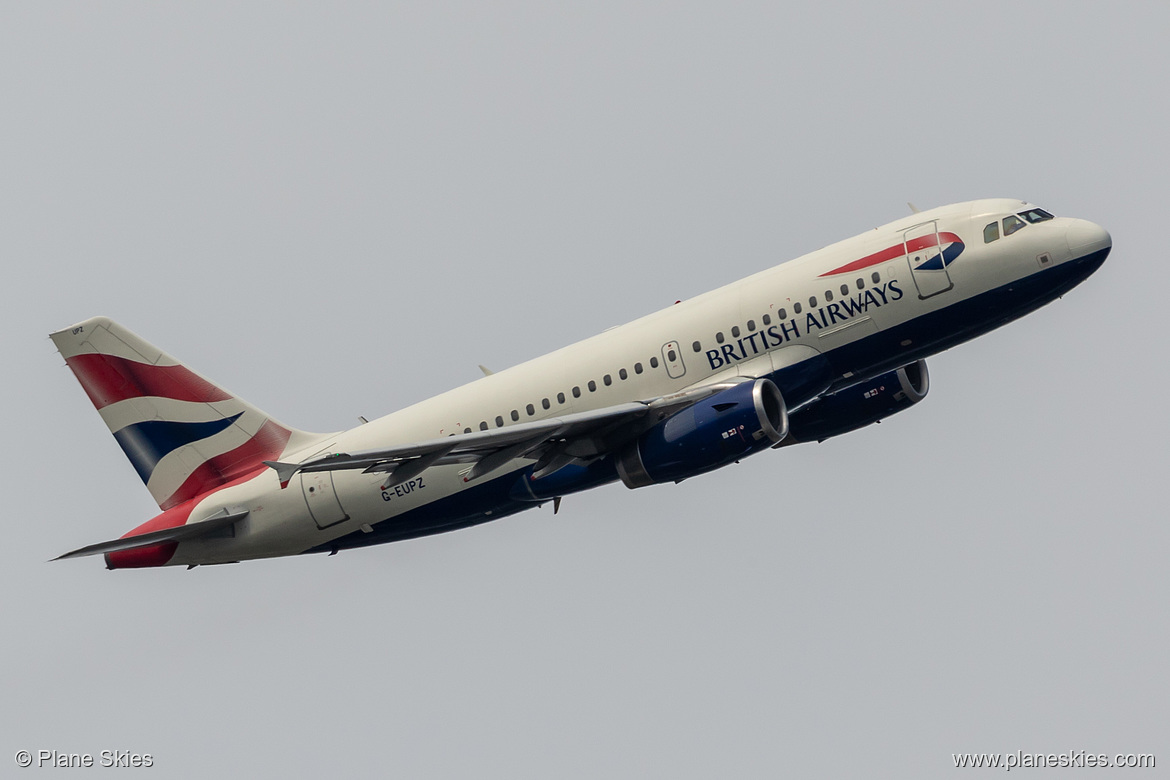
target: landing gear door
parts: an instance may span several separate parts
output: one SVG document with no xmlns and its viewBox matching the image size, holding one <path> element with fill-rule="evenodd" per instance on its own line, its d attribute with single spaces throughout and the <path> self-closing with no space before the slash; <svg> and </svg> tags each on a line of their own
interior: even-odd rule
<svg viewBox="0 0 1170 780">
<path fill-rule="evenodd" d="M 676 379 L 684 376 L 686 370 L 682 358 L 682 352 L 677 342 L 673 341 L 663 345 L 661 352 L 663 361 L 669 377 Z"/>
<path fill-rule="evenodd" d="M 904 231 L 904 246 L 911 274 L 916 286 L 919 299 L 925 299 L 950 290 L 954 286 L 947 269 L 941 241 L 937 231 L 937 222 L 929 222 Z"/>
<path fill-rule="evenodd" d="M 332 471 L 321 472 L 300 472 L 302 492 L 309 510 L 318 528 L 324 529 L 350 518 L 342 507 L 335 491 Z"/>
</svg>

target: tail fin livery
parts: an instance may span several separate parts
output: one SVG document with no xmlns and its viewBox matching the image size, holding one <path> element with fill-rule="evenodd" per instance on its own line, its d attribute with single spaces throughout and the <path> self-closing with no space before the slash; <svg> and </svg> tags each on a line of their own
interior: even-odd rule
<svg viewBox="0 0 1170 780">
<path fill-rule="evenodd" d="M 264 469 L 263 460 L 278 460 L 282 453 L 301 448 L 318 436 L 284 426 L 258 409 L 203 378 L 134 333 L 105 317 L 96 317 L 54 334 L 50 337 L 162 510 L 167 510 L 252 471 Z"/>
</svg>

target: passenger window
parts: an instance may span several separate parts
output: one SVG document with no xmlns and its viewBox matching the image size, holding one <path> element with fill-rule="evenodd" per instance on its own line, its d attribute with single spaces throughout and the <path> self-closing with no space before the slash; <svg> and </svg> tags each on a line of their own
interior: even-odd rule
<svg viewBox="0 0 1170 780">
<path fill-rule="evenodd" d="M 587 385 L 590 392 L 596 392 L 597 386 L 595 380 L 589 380 L 588 385 Z"/>
<path fill-rule="evenodd" d="M 526 407 L 526 411 L 529 416 L 535 416 L 535 408 L 533 404 L 528 404 Z"/>
<path fill-rule="evenodd" d="M 768 327 L 771 323 L 771 318 L 769 314 L 765 314 L 762 318 L 763 325 Z"/>
<path fill-rule="evenodd" d="M 693 341 L 693 352 L 698 353 L 702 351 L 702 349 L 700 341 Z"/>
<path fill-rule="evenodd" d="M 871 275 L 872 282 L 875 284 L 879 283 L 880 279 L 880 274 L 877 272 L 873 272 Z"/>
<path fill-rule="evenodd" d="M 548 411 L 551 407 L 551 404 L 549 398 L 545 397 L 547 398 L 542 399 L 542 408 Z"/>
<path fill-rule="evenodd" d="M 557 395 L 558 404 L 562 404 L 566 403 L 566 398 L 564 392 L 559 392 Z"/>
<path fill-rule="evenodd" d="M 843 296 L 849 296 L 849 288 L 847 284 L 842 284 L 840 288 L 841 294 Z"/>
<path fill-rule="evenodd" d="M 802 309 L 801 303 L 797 302 L 793 304 L 794 308 L 794 314 L 798 314 L 801 313 Z"/>
<path fill-rule="evenodd" d="M 1008 216 L 1003 221 L 1003 234 L 1005 237 L 1011 235 L 1026 226 L 1026 223 L 1014 216 Z"/>
<path fill-rule="evenodd" d="M 748 332 L 752 332 L 756 330 L 756 326 L 754 320 L 749 320 L 747 324 Z"/>
<path fill-rule="evenodd" d="M 503 427 L 504 423 L 502 416 L 497 416 L 495 420 L 497 428 L 498 427 Z"/>
<path fill-rule="evenodd" d="M 603 381 L 606 386 L 612 386 L 612 376 L 608 374 L 603 376 Z"/>
<path fill-rule="evenodd" d="M 480 431 L 484 431 L 488 430 L 488 424 L 486 421 L 482 421 L 479 425 Z"/>
<path fill-rule="evenodd" d="M 856 286 L 858 290 L 860 290 L 864 289 L 864 281 L 861 277 L 856 280 Z"/>
<path fill-rule="evenodd" d="M 787 313 L 785 309 L 781 308 L 778 313 L 778 317 L 782 320 L 788 319 L 787 318 Z"/>
<path fill-rule="evenodd" d="M 573 397 L 577 398 L 581 398 L 581 390 L 579 386 L 574 386 L 572 390 Z"/>
<path fill-rule="evenodd" d="M 619 376 L 621 380 L 625 380 L 629 377 L 626 368 L 622 368 L 619 372 Z"/>
<path fill-rule="evenodd" d="M 514 422 L 519 420 L 519 412 L 516 410 L 512 410 L 511 413 L 511 418 Z"/>
<path fill-rule="evenodd" d="M 472 431 L 473 430 L 469 427 L 468 427 L 464 429 L 464 434 L 470 434 Z"/>
<path fill-rule="evenodd" d="M 650 360 L 650 364 L 651 368 L 657 368 L 659 364 L 658 358 L 653 356 Z"/>
<path fill-rule="evenodd" d="M 670 349 L 667 354 L 668 360 L 673 363 L 677 361 L 677 354 L 674 349 Z"/>
<path fill-rule="evenodd" d="M 732 326 L 731 333 L 733 338 L 738 338 L 740 335 L 740 328 L 737 326 Z"/>
<path fill-rule="evenodd" d="M 635 364 L 634 369 L 636 374 L 640 374 L 643 373 L 643 365 L 639 362 Z"/>
<path fill-rule="evenodd" d="M 817 300 L 816 296 L 810 296 L 809 301 L 810 308 L 815 308 L 817 305 Z"/>
<path fill-rule="evenodd" d="M 999 230 L 999 222 L 992 222 L 985 227 L 983 233 L 985 243 L 990 243 L 999 239 L 1000 235 Z"/>
<path fill-rule="evenodd" d="M 725 340 L 724 334 L 722 332 L 718 332 L 716 335 L 716 342 L 722 344 Z"/>
<path fill-rule="evenodd" d="M 824 294 L 825 300 L 827 302 L 831 302 L 833 299 L 833 294 L 831 290 L 826 290 Z"/>
</svg>

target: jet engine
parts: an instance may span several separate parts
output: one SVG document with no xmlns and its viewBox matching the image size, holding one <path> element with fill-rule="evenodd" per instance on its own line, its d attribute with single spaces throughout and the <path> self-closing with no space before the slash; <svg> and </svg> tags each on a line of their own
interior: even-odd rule
<svg viewBox="0 0 1170 780">
<path fill-rule="evenodd" d="M 671 481 L 678 481 L 719 467 L 782 441 L 788 433 L 787 407 L 781 392 L 770 379 L 762 378 L 739 383 L 681 411 L 654 426 L 619 452 L 616 462 L 617 473 L 626 487 L 633 488 Z"/>
<path fill-rule="evenodd" d="M 789 435 L 784 444 L 820 441 L 867 426 L 912 406 L 925 398 L 929 389 L 929 376 L 924 359 L 821 398 L 798 412 L 793 413 L 790 418 Z"/>
</svg>

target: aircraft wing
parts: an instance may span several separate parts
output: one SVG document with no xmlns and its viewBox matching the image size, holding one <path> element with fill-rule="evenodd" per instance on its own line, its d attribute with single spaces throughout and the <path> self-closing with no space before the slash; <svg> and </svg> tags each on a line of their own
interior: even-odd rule
<svg viewBox="0 0 1170 780">
<path fill-rule="evenodd" d="M 539 478 L 573 462 L 588 462 L 619 447 L 662 419 L 725 388 L 727 384 L 715 384 L 645 401 L 633 402 L 490 430 L 450 436 L 381 449 L 331 454 L 300 463 L 264 461 L 277 472 L 282 488 L 298 473 L 358 469 L 366 473 L 388 472 L 384 487 L 406 481 L 435 465 L 455 463 L 474 463 L 465 480 L 471 481 L 502 467 L 516 458 L 535 457 L 538 461 L 534 474 Z"/>
<path fill-rule="evenodd" d="M 197 522 L 86 546 L 59 556 L 52 560 L 58 560 L 127 550 L 167 542 L 178 542 L 199 537 L 225 527 L 245 517 L 249 512 L 245 509 L 230 510 L 226 508 L 208 518 Z"/>
</svg>

